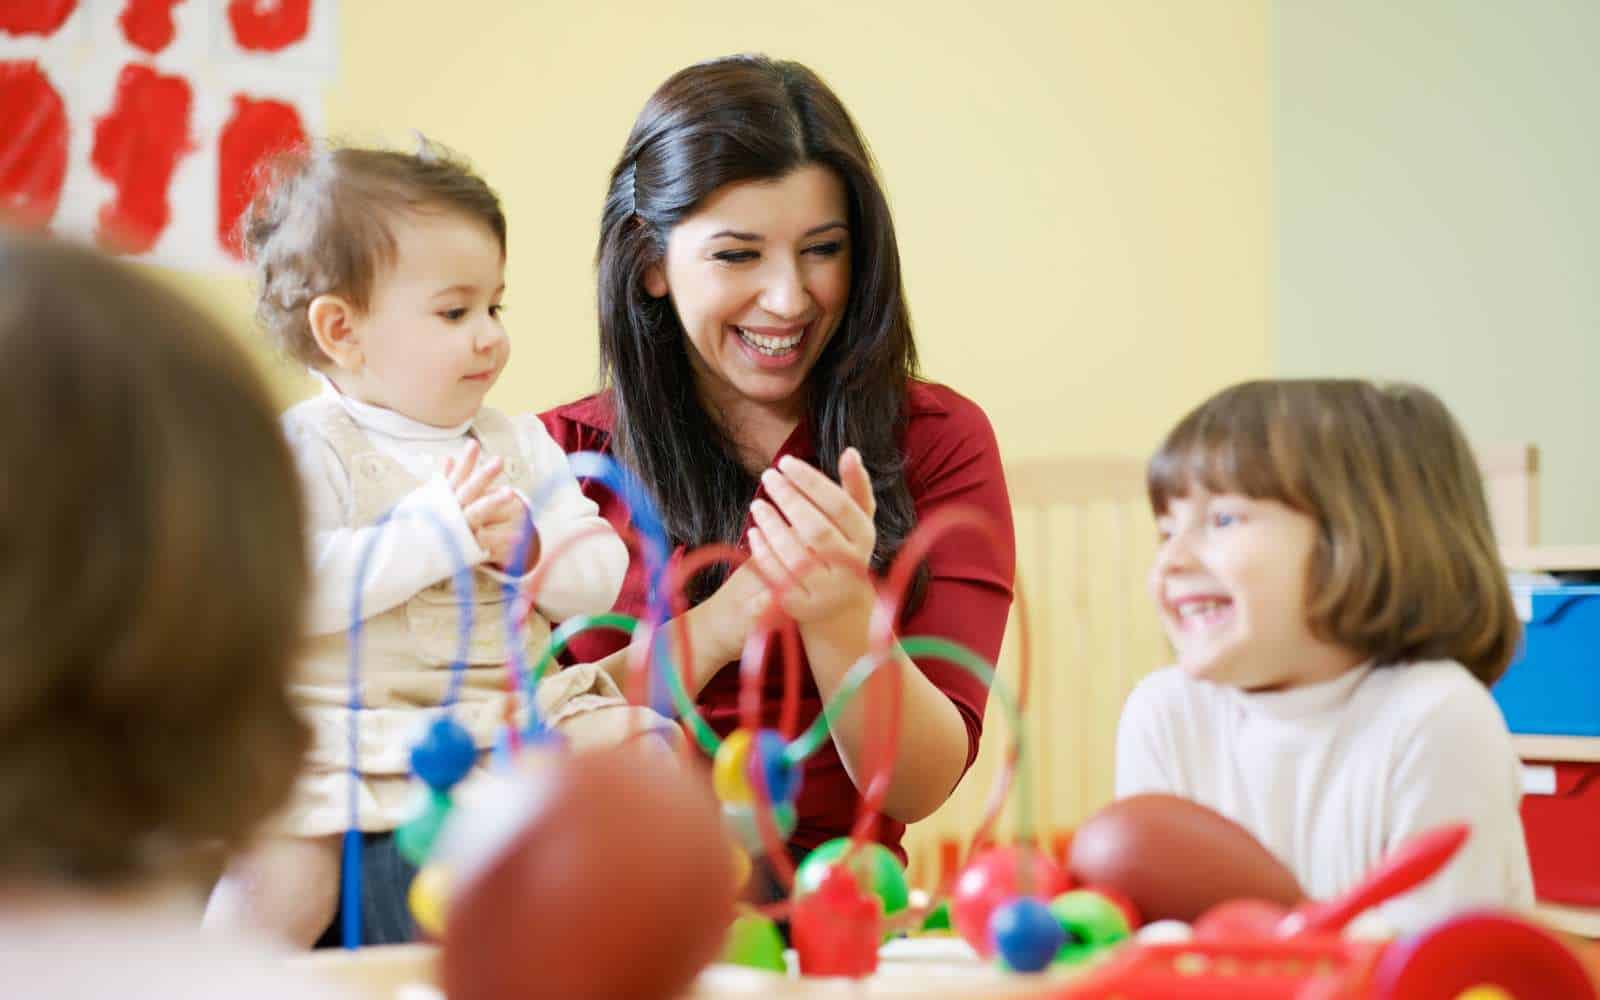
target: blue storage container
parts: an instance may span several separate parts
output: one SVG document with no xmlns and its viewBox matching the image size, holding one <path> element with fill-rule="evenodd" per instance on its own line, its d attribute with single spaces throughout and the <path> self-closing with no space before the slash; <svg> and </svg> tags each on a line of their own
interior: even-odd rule
<svg viewBox="0 0 1600 1000">
<path fill-rule="evenodd" d="M 1519 596 L 1525 631 L 1523 647 L 1504 676 L 1491 689 L 1512 733 L 1600 737 L 1600 585 L 1536 587 Z"/>
</svg>

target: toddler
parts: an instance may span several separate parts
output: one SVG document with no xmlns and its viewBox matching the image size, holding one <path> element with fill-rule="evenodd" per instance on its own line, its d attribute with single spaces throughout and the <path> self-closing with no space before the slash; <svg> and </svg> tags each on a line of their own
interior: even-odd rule
<svg viewBox="0 0 1600 1000">
<path fill-rule="evenodd" d="M 403 895 L 413 868 L 396 854 L 392 832 L 418 808 L 421 786 L 409 776 L 409 751 L 446 698 L 459 643 L 456 553 L 472 567 L 473 611 L 465 677 L 451 714 L 486 749 L 508 714 L 505 581 L 526 579 L 544 554 L 577 538 L 545 575 L 522 641 L 531 667 L 549 639 L 549 621 L 610 609 L 627 567 L 627 550 L 571 476 L 564 454 L 534 416 L 512 419 L 483 403 L 510 357 L 510 342 L 502 322 L 507 225 L 496 195 L 476 174 L 426 142 L 417 154 L 352 148 L 315 150 L 287 159 L 246 218 L 243 242 L 259 273 L 258 319 L 284 352 L 310 367 L 322 390 L 282 419 L 306 492 L 312 555 L 311 637 L 293 689 L 314 730 L 309 762 L 274 837 L 236 865 L 212 897 L 211 922 L 255 922 L 306 946 L 331 933 L 339 897 L 340 835 L 349 825 L 349 627 L 358 572 L 361 626 L 357 824 L 367 832 L 363 929 L 369 944 L 406 940 L 413 934 Z M 636 727 L 671 731 L 669 721 L 625 702 L 609 676 L 587 665 L 554 676 L 540 692 L 541 709 L 575 745 L 616 742 Z M 531 515 L 533 541 L 520 566 L 512 566 Z"/>
</svg>

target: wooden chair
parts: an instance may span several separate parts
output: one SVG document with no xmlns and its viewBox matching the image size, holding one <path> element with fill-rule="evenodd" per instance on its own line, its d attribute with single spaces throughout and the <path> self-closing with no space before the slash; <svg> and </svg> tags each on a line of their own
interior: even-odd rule
<svg viewBox="0 0 1600 1000">
<path fill-rule="evenodd" d="M 1476 449 L 1497 540 L 1503 549 L 1522 549 L 1537 546 L 1539 539 L 1539 489 L 1539 454 L 1537 446 L 1527 443 L 1483 445 Z"/>
<path fill-rule="evenodd" d="M 1144 675 L 1168 660 L 1165 641 L 1145 593 L 1145 579 L 1154 549 L 1154 535 L 1144 491 L 1144 460 L 1128 457 L 1084 457 L 1007 462 L 1006 472 L 1016 523 L 1019 583 L 1025 590 L 1033 619 L 1033 671 L 1030 703 L 1023 723 L 1034 824 L 1047 843 L 1111 799 L 1116 725 L 1125 696 Z M 991 698 L 978 760 L 950 800 L 932 816 L 911 828 L 907 840 L 913 882 L 931 888 L 979 823 L 1007 737 L 1008 727 L 998 700 Z M 1013 615 L 997 667 L 1002 682 L 1015 692 L 1017 680 L 1016 619 Z M 1014 829 L 1019 786 L 997 831 L 1004 840 Z"/>
</svg>

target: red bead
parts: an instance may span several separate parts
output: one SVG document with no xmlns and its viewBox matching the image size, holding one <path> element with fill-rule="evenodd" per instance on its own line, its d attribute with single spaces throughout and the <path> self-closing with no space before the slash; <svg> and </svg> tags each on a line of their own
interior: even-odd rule
<svg viewBox="0 0 1600 1000">
<path fill-rule="evenodd" d="M 882 904 L 875 895 L 863 891 L 850 871 L 842 866 L 833 866 L 817 890 L 796 899 L 791 915 L 791 934 L 802 974 L 816 976 L 844 976 L 861 978 L 876 971 L 879 944 L 883 936 Z"/>
<path fill-rule="evenodd" d="M 1196 939 L 1259 938 L 1275 936 L 1281 923 L 1290 911 L 1284 907 L 1270 901 L 1251 899 L 1236 899 L 1220 903 L 1206 911 L 1195 923 L 1193 928 Z"/>
<path fill-rule="evenodd" d="M 1043 854 L 1029 847 L 997 847 L 980 854 L 962 870 L 951 893 L 951 925 L 984 958 L 994 957 L 995 947 L 990 932 L 990 918 L 996 907 L 1022 896 L 1048 901 L 1071 888 L 1071 880 L 1062 868 Z"/>
</svg>

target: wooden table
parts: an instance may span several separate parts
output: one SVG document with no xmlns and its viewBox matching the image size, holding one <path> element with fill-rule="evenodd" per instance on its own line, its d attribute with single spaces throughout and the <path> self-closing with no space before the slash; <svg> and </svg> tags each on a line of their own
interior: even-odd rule
<svg viewBox="0 0 1600 1000">
<path fill-rule="evenodd" d="M 839 1000 L 844 997 L 888 1000 L 1022 1000 L 1074 975 L 1070 970 L 1035 976 L 1009 975 L 978 959 L 956 938 L 929 937 L 893 941 L 883 948 L 878 973 L 864 982 L 842 979 L 804 979 L 735 966 L 715 965 L 704 971 L 683 1000 Z M 431 945 L 404 945 L 368 948 L 355 952 L 328 949 L 292 960 L 319 978 L 371 1000 L 443 1000 L 443 994 L 432 985 L 436 982 L 437 948 Z"/>
<path fill-rule="evenodd" d="M 1028 976 L 1005 973 L 978 959 L 958 940 L 947 938 L 920 938 L 890 942 L 882 949 L 878 973 L 864 980 L 802 978 L 734 966 L 712 965 L 679 1000 L 951 1000 L 1029 1000 L 1049 996 L 1088 970 L 1059 969 Z M 366 1000 L 446 1000 L 435 985 L 438 949 L 427 944 L 366 948 L 358 952 L 328 951 L 292 959 L 303 969 Z M 1595 936 L 1600 928 L 1592 914 L 1560 907 L 1541 907 L 1539 916 L 1555 927 L 1582 936 Z"/>
</svg>

